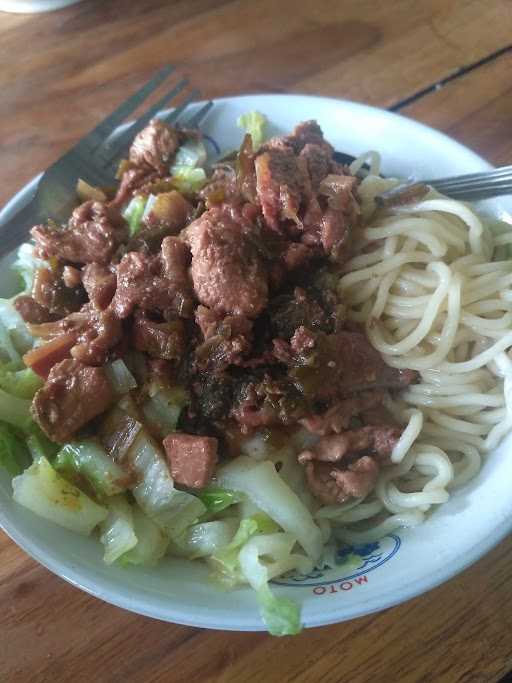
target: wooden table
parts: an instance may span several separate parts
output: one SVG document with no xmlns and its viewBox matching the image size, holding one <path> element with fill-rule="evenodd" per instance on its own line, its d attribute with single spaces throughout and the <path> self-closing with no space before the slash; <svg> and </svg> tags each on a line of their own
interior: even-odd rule
<svg viewBox="0 0 512 683">
<path fill-rule="evenodd" d="M 512 4 L 507 0 L 258 0 L 250 2 L 219 0 L 87 0 L 76 6 L 50 14 L 29 16 L 0 14 L 0 204 L 90 128 L 163 62 L 178 64 L 208 97 L 247 92 L 302 92 L 348 98 L 393 109 L 441 129 L 498 164 L 512 160 Z M 505 541 L 478 564 L 441 587 L 403 605 L 353 622 L 310 630 L 293 639 L 275 639 L 263 634 L 209 632 L 157 622 L 120 610 L 83 594 L 36 564 L 5 536 L 0 534 L 0 681 L 5 682 L 189 682 L 258 683 L 367 681 L 417 683 L 492 682 L 512 669 L 512 538 Z"/>
</svg>

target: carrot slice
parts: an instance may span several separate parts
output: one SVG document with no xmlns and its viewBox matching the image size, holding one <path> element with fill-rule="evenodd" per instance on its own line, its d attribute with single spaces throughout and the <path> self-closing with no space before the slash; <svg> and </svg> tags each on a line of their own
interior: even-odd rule
<svg viewBox="0 0 512 683">
<path fill-rule="evenodd" d="M 76 344 L 76 332 L 71 332 L 59 336 L 43 345 L 34 348 L 29 351 L 23 356 L 23 360 L 26 366 L 30 368 L 44 379 L 46 379 L 53 365 L 61 361 L 70 356 L 70 350 Z"/>
</svg>

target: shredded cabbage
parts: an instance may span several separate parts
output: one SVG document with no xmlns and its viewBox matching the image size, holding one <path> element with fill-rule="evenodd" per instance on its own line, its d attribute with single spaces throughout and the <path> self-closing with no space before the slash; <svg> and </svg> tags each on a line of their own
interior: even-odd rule
<svg viewBox="0 0 512 683">
<path fill-rule="evenodd" d="M 136 565 L 151 566 L 157 563 L 164 555 L 167 549 L 168 543 L 168 537 L 159 526 L 143 513 L 138 506 L 133 506 L 132 511 L 134 532 L 138 541 L 135 546 L 119 558 L 119 563 L 123 565 Z"/>
<path fill-rule="evenodd" d="M 30 453 L 22 439 L 10 425 L 0 422 L 0 466 L 13 476 L 20 474 L 30 463 Z"/>
<path fill-rule="evenodd" d="M 0 365 L 0 388 L 9 393 L 20 398 L 27 399 L 32 399 L 37 390 L 42 386 L 43 382 L 40 376 L 35 373 L 31 368 L 25 368 L 21 370 L 11 370 L 9 364 L 4 365 Z"/>
<path fill-rule="evenodd" d="M 79 482 L 85 480 L 97 496 L 101 497 L 113 496 L 127 490 L 125 473 L 107 454 L 97 442 L 92 440 L 68 443 L 58 452 L 54 465 L 57 471 L 70 480 Z"/>
<path fill-rule="evenodd" d="M 32 424 L 30 412 L 31 401 L 26 399 L 19 398 L 0 389 L 0 421 L 4 421 L 24 431 L 29 431 Z"/>
<path fill-rule="evenodd" d="M 107 500 L 108 512 L 108 516 L 101 524 L 100 529 L 101 533 L 100 540 L 105 547 L 104 556 L 104 560 L 106 564 L 111 564 L 134 547 L 137 543 L 137 537 L 134 530 L 133 516 L 131 507 L 123 495 L 118 495 Z"/>
<path fill-rule="evenodd" d="M 128 223 L 130 235 L 132 238 L 139 231 L 142 225 L 142 220 L 146 205 L 147 197 L 138 195 L 132 198 L 123 212 L 123 216 Z"/>
<path fill-rule="evenodd" d="M 30 334 L 22 317 L 14 307 L 12 301 L 7 299 L 0 299 L 0 322 L 7 334 L 3 331 L 0 337 L 0 349 L 3 353 L 7 353 L 11 361 L 17 363 L 20 368 L 24 366 L 21 361 L 21 355 L 30 349 L 34 343 L 34 339 Z"/>
<path fill-rule="evenodd" d="M 172 176 L 176 173 L 176 168 L 180 168 L 184 166 L 193 168 L 197 167 L 201 167 L 205 165 L 207 158 L 207 151 L 201 139 L 189 139 L 179 148 L 175 156 L 173 165 L 169 168 Z"/>
<path fill-rule="evenodd" d="M 183 165 L 174 165 L 172 168 L 172 186 L 182 194 L 193 194 L 199 191 L 205 184 L 207 180 L 207 177 L 204 169 Z"/>
<path fill-rule="evenodd" d="M 122 359 L 116 359 L 116 360 L 104 366 L 106 372 L 113 389 L 116 394 L 124 394 L 137 387 L 137 382 Z"/>
<path fill-rule="evenodd" d="M 239 520 L 232 518 L 227 519 L 210 521 L 193 525 L 187 529 L 179 538 L 173 539 L 171 546 L 171 553 L 180 556 L 186 557 L 192 560 L 213 555 L 231 542 L 237 530 Z"/>
<path fill-rule="evenodd" d="M 244 498 L 243 494 L 226 489 L 211 486 L 203 489 L 198 493 L 198 496 L 205 506 L 207 514 L 215 514 L 225 509 L 234 504 L 241 502 Z"/>
<path fill-rule="evenodd" d="M 188 394 L 182 387 L 160 388 L 143 404 L 142 409 L 145 417 L 153 429 L 158 432 L 162 438 L 166 436 L 171 432 L 175 431 L 177 423 L 183 408 L 188 404 L 190 399 Z"/>
<path fill-rule="evenodd" d="M 319 528 L 315 523 L 310 512 L 291 488 L 284 482 L 276 471 L 274 466 L 270 461 L 257 462 L 246 456 L 241 456 L 217 470 L 217 482 L 227 488 L 242 492 L 251 498 L 256 505 L 273 519 L 286 531 L 292 534 L 302 546 L 310 558 L 315 561 L 320 557 L 323 546 L 322 534 Z"/>
<path fill-rule="evenodd" d="M 20 276 L 24 292 L 31 292 L 32 290 L 33 282 L 36 270 L 44 267 L 48 267 L 48 263 L 34 255 L 34 249 L 33 245 L 27 242 L 20 245 L 19 250 L 18 248 L 16 259 L 11 268 Z"/>
<path fill-rule="evenodd" d="M 161 449 L 145 430 L 141 429 L 132 445 L 124 458 L 124 462 L 130 471 L 138 477 L 139 482 L 132 489 L 133 495 L 144 512 L 171 535 L 178 535 L 187 527 L 197 521 L 205 511 L 205 507 L 199 498 L 175 488 L 173 480 Z"/>
<path fill-rule="evenodd" d="M 21 474 L 12 480 L 13 492 L 13 498 L 16 502 L 30 510 L 39 516 L 77 533 L 89 535 L 95 527 L 107 517 L 108 510 L 94 502 L 79 489 L 60 476 L 52 467 L 46 458 L 40 458 Z"/>
<path fill-rule="evenodd" d="M 256 151 L 261 145 L 265 138 L 267 121 L 266 117 L 258 111 L 253 111 L 242 115 L 237 120 L 237 126 L 241 128 L 251 135 L 253 150 Z"/>
</svg>

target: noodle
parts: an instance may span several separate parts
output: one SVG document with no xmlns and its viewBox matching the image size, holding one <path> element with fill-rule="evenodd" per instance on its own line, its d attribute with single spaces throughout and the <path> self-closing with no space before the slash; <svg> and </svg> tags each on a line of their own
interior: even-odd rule
<svg viewBox="0 0 512 683">
<path fill-rule="evenodd" d="M 367 158 L 371 160 L 371 172 L 359 185 L 365 226 L 358 244 L 358 254 L 346 264 L 338 286 L 350 319 L 364 324 L 369 340 L 391 367 L 415 369 L 421 374 L 419 380 L 396 397 L 387 396 L 385 406 L 404 429 L 391 454 L 391 465 L 381 469 L 376 488 L 369 498 L 318 509 L 317 516 L 330 522 L 335 537 L 351 543 L 372 541 L 399 528 L 420 524 L 431 507 L 448 501 L 452 489 L 465 484 L 479 473 L 483 457 L 512 429 L 512 362 L 508 354 L 512 345 L 512 262 L 506 260 L 506 245 L 512 244 L 512 227 L 502 222 L 488 222 L 468 205 L 444 197 L 433 191 L 418 204 L 376 211 L 375 195 L 399 183 L 375 177 L 379 169 L 373 152 L 354 161 L 352 172 L 357 172 Z"/>
</svg>

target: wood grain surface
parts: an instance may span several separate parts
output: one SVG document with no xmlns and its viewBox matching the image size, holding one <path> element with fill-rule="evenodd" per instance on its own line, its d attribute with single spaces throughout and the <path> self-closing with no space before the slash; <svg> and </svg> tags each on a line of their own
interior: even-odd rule
<svg viewBox="0 0 512 683">
<path fill-rule="evenodd" d="M 509 0 L 280 0 L 237 1 L 217 0 L 87 0 L 71 8 L 44 15 L 0 15 L 0 203 L 80 137 L 162 64 L 171 61 L 191 76 L 206 97 L 247 92 L 304 92 L 348 98 L 394 109 L 449 133 L 495 163 L 512 162 L 512 48 L 512 6 Z M 512 539 L 507 540 L 468 571 L 427 594 L 395 608 L 351 622 L 307 631 L 292 639 L 276 639 L 263 634 L 215 632 L 160 623 L 112 607 L 77 590 L 44 570 L 0 533 L 0 683 L 91 681 L 238 683 L 383 682 L 424 683 L 495 682 L 512 668 Z"/>
</svg>

